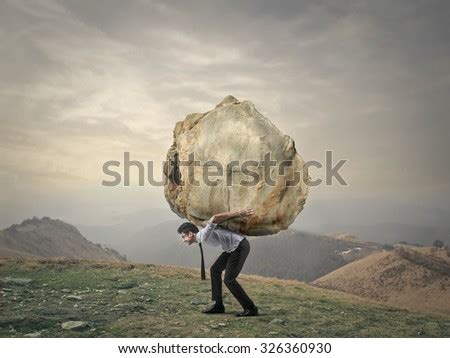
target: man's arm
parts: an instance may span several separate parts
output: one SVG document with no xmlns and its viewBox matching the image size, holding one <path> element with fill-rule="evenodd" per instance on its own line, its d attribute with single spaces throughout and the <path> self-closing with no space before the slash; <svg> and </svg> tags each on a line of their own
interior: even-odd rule
<svg viewBox="0 0 450 358">
<path fill-rule="evenodd" d="M 196 242 L 201 243 L 205 241 L 209 241 L 208 242 L 210 241 L 208 240 L 212 232 L 217 226 L 217 224 L 213 223 L 210 219 L 205 227 L 198 232 L 196 236 Z M 218 244 L 217 245 L 213 245 L 213 246 L 217 246 Z"/>
<path fill-rule="evenodd" d="M 218 224 L 229 219 L 236 217 L 244 217 L 252 215 L 256 212 L 253 208 L 245 208 L 247 209 L 243 209 L 233 212 L 226 212 L 214 215 L 210 218 L 209 223 Z"/>
</svg>

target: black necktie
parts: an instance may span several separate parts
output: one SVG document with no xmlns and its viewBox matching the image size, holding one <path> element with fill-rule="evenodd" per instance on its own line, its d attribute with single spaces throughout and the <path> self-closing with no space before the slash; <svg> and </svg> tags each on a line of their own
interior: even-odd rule
<svg viewBox="0 0 450 358">
<path fill-rule="evenodd" d="M 206 280 L 205 269 L 204 257 L 203 252 L 202 244 L 200 242 L 199 244 L 201 256 L 201 280 Z"/>
</svg>

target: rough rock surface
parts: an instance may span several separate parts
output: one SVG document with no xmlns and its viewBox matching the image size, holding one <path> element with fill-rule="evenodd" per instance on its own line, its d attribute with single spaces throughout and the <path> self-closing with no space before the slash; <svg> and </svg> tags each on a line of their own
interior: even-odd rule
<svg viewBox="0 0 450 358">
<path fill-rule="evenodd" d="M 177 122 L 174 131 L 174 141 L 167 155 L 167 161 L 164 167 L 165 183 L 164 194 L 171 208 L 177 215 L 188 220 L 201 227 L 205 226 L 208 219 L 214 214 L 253 206 L 256 212 L 252 217 L 231 219 L 219 225 L 245 235 L 256 236 L 273 234 L 281 230 L 287 229 L 303 208 L 308 192 L 308 174 L 302 159 L 297 153 L 294 142 L 289 136 L 282 133 L 268 119 L 258 112 L 251 101 L 238 101 L 234 96 L 228 96 L 213 109 L 207 112 L 190 114 L 182 121 Z M 262 164 L 270 152 L 270 160 L 275 161 L 271 167 Z M 204 173 L 207 169 L 210 175 L 208 184 L 204 179 Z M 247 172 L 242 165 L 246 161 L 255 161 L 247 163 Z M 239 161 L 237 165 L 231 166 L 231 161 Z M 242 181 L 253 182 L 249 185 L 243 185 Z M 218 168 L 217 163 L 222 165 L 222 173 Z M 272 182 L 266 176 L 269 171 Z M 294 171 L 299 179 L 295 180 Z M 252 171 L 253 175 L 248 175 L 248 171 Z"/>
</svg>

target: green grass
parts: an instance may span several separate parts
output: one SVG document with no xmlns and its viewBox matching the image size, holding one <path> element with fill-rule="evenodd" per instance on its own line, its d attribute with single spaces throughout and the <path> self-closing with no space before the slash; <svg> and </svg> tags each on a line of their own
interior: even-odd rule
<svg viewBox="0 0 450 358">
<path fill-rule="evenodd" d="M 243 275 L 238 278 L 260 309 L 260 316 L 244 318 L 233 316 L 242 309 L 224 286 L 226 313 L 221 315 L 205 315 L 199 311 L 210 304 L 210 281 L 199 281 L 199 271 L 195 269 L 137 264 L 78 261 L 33 261 L 5 260 L 0 262 L 0 337 L 22 337 L 27 334 L 39 332 L 41 337 L 450 337 L 450 317 L 422 314 L 391 308 L 349 295 L 317 288 L 301 282 L 280 280 Z M 61 323 L 72 320 L 88 322 L 88 327 L 78 331 L 66 331 L 61 328 Z M 16 283 L 4 280 L 8 277 L 33 279 L 28 283 Z M 67 299 L 69 295 L 82 296 L 81 300 Z"/>
</svg>

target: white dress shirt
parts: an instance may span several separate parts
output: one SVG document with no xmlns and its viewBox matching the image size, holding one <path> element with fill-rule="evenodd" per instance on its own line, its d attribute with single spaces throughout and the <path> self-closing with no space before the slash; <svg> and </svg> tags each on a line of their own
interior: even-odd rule
<svg viewBox="0 0 450 358">
<path fill-rule="evenodd" d="M 205 243 L 213 246 L 217 246 L 221 245 L 223 250 L 229 253 L 235 250 L 241 241 L 245 237 L 241 235 L 236 233 L 229 230 L 218 227 L 216 223 L 209 222 L 204 228 L 200 229 L 196 235 L 196 239 L 198 243 Z"/>
</svg>

